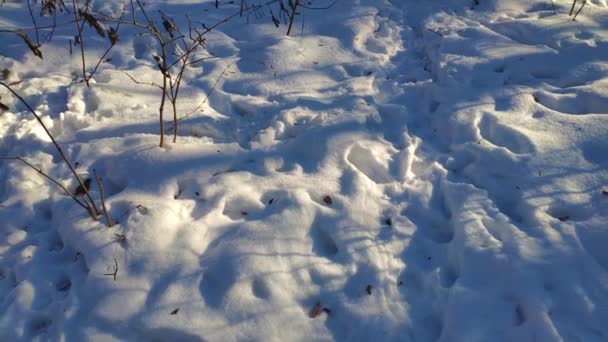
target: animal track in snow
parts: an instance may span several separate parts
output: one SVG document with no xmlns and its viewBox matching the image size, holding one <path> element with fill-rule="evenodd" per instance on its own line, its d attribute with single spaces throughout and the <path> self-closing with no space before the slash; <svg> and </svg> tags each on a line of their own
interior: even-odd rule
<svg viewBox="0 0 608 342">
<path fill-rule="evenodd" d="M 310 235 L 312 239 L 312 252 L 317 255 L 330 259 L 334 257 L 339 251 L 338 247 L 335 241 L 327 231 L 325 231 L 326 228 L 315 225 L 311 229 Z"/>
<path fill-rule="evenodd" d="M 417 231 L 421 233 L 430 240 L 440 244 L 450 243 L 455 235 L 448 220 L 439 218 L 440 214 L 436 210 L 430 209 L 425 210 L 412 207 L 408 207 L 403 214 L 414 223 L 417 228 Z"/>
<path fill-rule="evenodd" d="M 547 209 L 547 214 L 563 222 L 570 221 L 584 221 L 593 215 L 593 210 L 589 207 L 583 205 L 577 204 L 571 204 L 563 202 L 553 202 Z"/>
<path fill-rule="evenodd" d="M 608 114 L 608 95 L 600 93 L 584 88 L 573 91 L 566 91 L 562 93 L 553 93 L 545 91 L 537 91 L 534 96 L 538 103 L 547 108 L 560 113 L 577 115 L 592 114 Z"/>
<path fill-rule="evenodd" d="M 257 200 L 247 197 L 237 197 L 235 198 L 227 198 L 225 206 L 223 212 L 223 214 L 229 217 L 233 220 L 248 219 L 259 219 L 260 217 L 259 213 L 264 209 L 263 204 Z"/>
<path fill-rule="evenodd" d="M 38 336 L 47 332 L 49 328 L 53 322 L 51 318 L 44 315 L 38 315 L 35 317 L 30 319 L 27 325 L 27 328 L 29 332 L 30 336 Z"/>
<path fill-rule="evenodd" d="M 355 143 L 348 151 L 346 158 L 356 169 L 373 181 L 380 184 L 389 183 L 394 180 L 389 173 L 389 163 L 392 159 L 392 155 L 397 152 L 390 146 L 381 142 L 369 141 Z"/>
<path fill-rule="evenodd" d="M 460 271 L 456 268 L 451 265 L 447 265 L 440 268 L 440 282 L 442 287 L 447 288 L 451 288 L 455 283 L 458 279 L 460 275 Z"/>
<path fill-rule="evenodd" d="M 587 253 L 592 256 L 595 261 L 608 273 L 608 256 L 605 252 L 605 247 L 608 243 L 608 229 L 596 228 L 592 228 L 585 226 L 577 226 L 576 229 L 577 234 L 582 246 Z"/>
<path fill-rule="evenodd" d="M 481 136 L 488 141 L 498 147 L 503 147 L 516 154 L 522 154 L 533 153 L 535 149 L 533 144 L 524 134 L 519 132 L 514 129 L 499 123 L 497 118 L 489 114 L 485 114 L 481 119 L 478 126 Z"/>
<path fill-rule="evenodd" d="M 252 294 L 257 298 L 265 300 L 270 298 L 271 296 L 271 292 L 266 280 L 266 279 L 257 277 L 251 283 Z"/>
</svg>

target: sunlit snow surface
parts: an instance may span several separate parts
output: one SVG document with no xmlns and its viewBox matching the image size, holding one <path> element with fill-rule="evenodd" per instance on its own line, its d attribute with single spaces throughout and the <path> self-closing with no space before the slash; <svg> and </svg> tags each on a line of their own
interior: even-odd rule
<svg viewBox="0 0 608 342">
<path fill-rule="evenodd" d="M 74 26 L 61 26 L 42 50 L 44 61 L 33 55 L 15 34 L 0 33 L 0 69 L 11 70 L 8 80 L 43 118 L 83 177 L 92 177 L 94 168 L 103 180 L 110 215 L 117 224 L 110 228 L 93 220 L 58 188 L 18 161 L 0 161 L 0 341 L 8 341 L 546 341 L 608 341 L 608 4 L 602 0 L 590 0 L 574 23 L 568 15 L 572 1 L 482 0 L 421 1 L 417 0 L 339 0 L 329 10 L 300 9 L 291 37 L 285 36 L 286 24 L 276 29 L 270 17 L 279 15 L 277 4 L 224 23 L 206 36 L 207 56 L 217 55 L 187 70 L 178 106 L 181 118 L 178 143 L 172 143 L 171 111 L 166 112 L 167 144 L 159 148 L 158 110 L 160 89 L 132 82 L 161 83 L 149 38 L 126 26 L 119 29 L 121 40 L 96 73 L 89 89 L 82 83 L 79 47 L 69 52 Z M 0 157 L 22 156 L 73 190 L 77 185 L 33 115 L 3 88 L 0 100 L 11 108 L 0 116 Z M 211 25 L 239 10 L 240 1 L 198 1 L 145 1 L 150 16 L 158 18 L 158 9 L 185 25 L 185 13 L 194 23 Z M 0 29 L 33 26 L 24 1 L 7 1 L 0 10 Z M 87 64 L 94 64 L 108 43 L 86 27 Z M 129 0 L 94 1 L 93 10 L 119 15 Z M 307 7 L 325 7 L 333 1 L 313 0 Z"/>
</svg>

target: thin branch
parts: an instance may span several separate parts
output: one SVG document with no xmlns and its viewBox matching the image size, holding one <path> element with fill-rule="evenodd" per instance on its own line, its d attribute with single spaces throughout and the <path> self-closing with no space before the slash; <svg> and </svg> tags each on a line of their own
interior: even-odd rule
<svg viewBox="0 0 608 342">
<path fill-rule="evenodd" d="M 297 9 L 300 4 L 300 0 L 295 0 L 289 20 L 288 30 L 287 31 L 286 35 L 289 36 L 291 31 Z"/>
<path fill-rule="evenodd" d="M 56 27 L 61 27 L 71 25 L 74 23 L 74 20 L 69 20 L 59 24 L 55 23 L 48 25 L 33 27 L 21 27 L 18 29 L 0 29 L 0 33 L 14 33 L 18 31 L 24 31 L 22 32 L 28 31 L 43 30 L 48 29 L 52 29 Z"/>
<path fill-rule="evenodd" d="M 329 9 L 335 5 L 338 1 L 339 0 L 334 0 L 332 3 L 327 6 L 323 7 L 312 7 L 302 4 L 300 4 L 300 7 L 311 10 L 325 10 Z"/>
<path fill-rule="evenodd" d="M 132 21 L 135 22 L 136 22 L 135 14 L 135 10 L 133 2 L 133 0 L 130 0 L 131 11 L 132 17 Z"/>
<path fill-rule="evenodd" d="M 108 47 L 104 53 L 100 58 L 95 66 L 90 73 L 88 77 L 89 79 L 93 77 L 93 76 L 96 72 L 98 68 L 101 64 L 107 55 L 112 49 L 115 45 L 116 44 L 112 41 L 109 47 Z M 117 33 L 121 23 L 124 16 L 125 12 L 123 11 L 120 18 L 119 17 L 120 22 L 117 23 L 115 30 Z"/>
<path fill-rule="evenodd" d="M 200 34 L 203 35 L 211 31 L 220 25 L 227 22 L 233 18 L 241 15 L 241 11 L 240 10 L 235 13 L 231 15 L 216 23 L 210 27 L 203 27 L 206 29 Z M 280 0 L 270 0 L 265 3 L 255 6 L 248 10 L 248 12 L 254 11 L 262 7 L 278 2 Z"/>
<path fill-rule="evenodd" d="M 573 12 L 574 12 L 575 6 L 578 0 L 574 0 L 572 4 L 572 6 L 569 13 L 569 16 L 572 16 Z"/>
<path fill-rule="evenodd" d="M 86 209 L 86 206 L 80 201 L 77 198 L 73 193 L 62 184 L 58 181 L 49 175 L 44 172 L 39 168 L 36 167 L 23 158 L 19 156 L 15 157 L 1 157 L 0 160 L 17 160 L 22 162 L 39 173 L 41 175 L 49 180 L 58 186 L 70 197 L 74 200 L 77 204 Z"/>
<path fill-rule="evenodd" d="M 89 80 L 86 73 L 86 68 L 84 48 L 84 44 L 82 32 L 85 24 L 84 20 L 82 21 L 82 25 L 80 25 L 80 16 L 77 9 L 77 0 L 73 0 L 73 7 L 75 22 L 77 30 L 78 44 L 79 42 L 81 52 L 82 74 L 87 87 L 90 87 Z"/>
<path fill-rule="evenodd" d="M 60 146 L 57 142 L 44 123 L 32 107 L 25 100 L 8 85 L 5 83 L 0 81 L 0 85 L 1 85 L 7 89 L 24 104 L 29 111 L 33 114 L 39 123 L 43 128 L 51 140 L 60 155 L 78 182 L 79 185 L 86 190 L 85 192 L 88 198 L 91 202 L 96 214 L 100 213 L 93 200 L 85 186 L 82 180 L 72 165 Z"/>
<path fill-rule="evenodd" d="M 147 83 L 149 82 L 143 82 L 139 81 L 136 79 L 131 75 L 128 72 L 124 71 L 124 74 L 128 77 L 135 83 L 141 85 L 146 85 L 156 87 L 162 90 L 162 86 L 153 82 Z"/>
<path fill-rule="evenodd" d="M 231 67 L 237 62 L 235 61 L 232 62 L 226 66 L 220 75 L 215 81 L 210 91 L 206 95 L 204 100 L 193 110 L 178 120 L 180 121 L 189 117 L 202 107 L 208 100 L 210 96 L 216 88 L 218 84 L 230 67 Z"/>
<path fill-rule="evenodd" d="M 83 194 L 79 195 L 81 196 L 83 202 L 86 206 L 85 207 L 87 211 L 90 216 L 94 221 L 98 221 L 97 215 L 94 212 L 91 206 Z M 93 204 L 95 203 L 93 202 L 92 202 Z"/>
<path fill-rule="evenodd" d="M 574 16 L 572 20 L 573 21 L 575 21 L 578 15 L 580 14 L 587 2 L 587 0 L 584 0 L 581 6 Z"/>
<path fill-rule="evenodd" d="M 33 13 L 31 6 L 30 0 L 27 0 L 27 4 L 28 10 L 29 13 L 33 24 L 35 28 L 36 40 L 36 41 L 39 47 L 40 46 L 39 31 L 38 26 Z"/>
<path fill-rule="evenodd" d="M 113 272 L 109 273 L 106 273 L 103 275 L 108 276 L 113 276 L 113 280 L 116 281 L 118 269 L 118 265 L 117 260 L 114 256 L 113 260 L 114 258 Z"/>
<path fill-rule="evenodd" d="M 94 168 L 93 172 L 97 182 L 100 193 L 100 197 L 103 211 L 106 221 L 108 227 L 112 227 L 114 225 L 108 213 L 107 208 L 105 204 L 105 198 L 104 189 L 101 180 L 98 175 L 95 169 Z"/>
<path fill-rule="evenodd" d="M 190 61 L 186 63 L 186 66 L 189 66 L 203 61 L 206 60 L 220 58 L 216 56 L 211 56 L 209 57 L 203 57 Z"/>
<path fill-rule="evenodd" d="M 163 148 L 164 142 L 164 121 L 163 117 L 164 111 L 164 107 L 167 95 L 167 85 L 168 72 L 166 58 L 166 49 L 165 45 L 161 43 L 162 57 L 162 66 L 161 71 L 163 78 L 161 101 L 159 108 L 159 115 L 160 137 L 160 141 L 159 146 Z"/>
</svg>

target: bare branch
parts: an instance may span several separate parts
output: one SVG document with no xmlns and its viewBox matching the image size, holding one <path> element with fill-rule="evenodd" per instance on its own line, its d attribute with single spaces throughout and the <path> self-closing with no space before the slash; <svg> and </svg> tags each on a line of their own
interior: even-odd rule
<svg viewBox="0 0 608 342">
<path fill-rule="evenodd" d="M 113 280 L 116 281 L 118 269 L 118 265 L 117 260 L 114 256 L 113 260 L 114 258 L 113 272 L 109 273 L 106 273 L 103 275 L 108 276 L 113 276 Z"/>
<path fill-rule="evenodd" d="M 106 219 L 107 227 L 111 227 L 114 225 L 108 213 L 105 203 L 105 198 L 104 189 L 101 180 L 98 175 L 95 169 L 94 168 L 93 172 L 97 182 L 100 193 L 100 196 L 103 212 Z"/>
<path fill-rule="evenodd" d="M 34 115 L 36 119 L 43 128 L 51 140 L 60 155 L 73 174 L 79 185 L 85 188 L 84 184 L 82 180 L 63 151 L 62 149 L 41 119 L 31 106 L 25 100 L 8 85 L 4 82 L 0 82 L 0 86 L 1 85 L 7 89 L 24 104 L 29 111 Z M 96 206 L 87 189 L 86 195 L 91 202 L 96 214 L 100 213 Z"/>
<path fill-rule="evenodd" d="M 127 72 L 125 71 L 126 76 L 130 78 L 134 83 L 141 85 L 145 85 L 157 87 L 162 90 L 162 86 L 159 85 L 155 83 L 151 82 L 150 83 L 144 82 L 139 81 Z"/>
<path fill-rule="evenodd" d="M 77 204 L 86 209 L 86 206 L 82 202 L 78 200 L 76 196 L 60 182 L 41 170 L 41 168 L 36 167 L 32 164 L 23 158 L 19 156 L 15 157 L 4 157 L 0 158 L 0 160 L 17 160 L 22 162 L 29 167 L 33 169 L 41 175 L 49 180 L 58 186 L 70 197 L 74 200 Z"/>
</svg>

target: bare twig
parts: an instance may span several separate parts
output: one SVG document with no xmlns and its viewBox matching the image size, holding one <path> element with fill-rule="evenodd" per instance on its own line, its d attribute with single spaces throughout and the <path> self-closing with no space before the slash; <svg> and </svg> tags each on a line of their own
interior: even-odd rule
<svg viewBox="0 0 608 342">
<path fill-rule="evenodd" d="M 109 273 L 105 273 L 104 275 L 107 276 L 113 276 L 113 280 L 116 281 L 118 270 L 118 265 L 117 260 L 114 256 L 113 260 L 114 258 L 113 272 Z"/>
<path fill-rule="evenodd" d="M 339 0 L 334 0 L 333 2 L 326 6 L 320 7 L 314 7 L 308 6 L 304 4 L 300 4 L 300 7 L 311 10 L 325 10 L 329 9 L 335 5 L 338 1 Z"/>
<path fill-rule="evenodd" d="M 575 6 L 578 0 L 573 0 L 572 6 L 569 13 L 569 16 L 572 16 L 573 12 L 574 12 Z"/>
<path fill-rule="evenodd" d="M 84 198 L 84 194 L 82 194 L 80 195 L 82 200 L 85 205 L 85 208 L 90 216 L 94 221 L 98 221 L 98 220 L 97 216 L 93 210 L 93 209 L 87 200 L 85 196 Z M 95 203 L 93 202 L 92 202 L 93 204 Z"/>
<path fill-rule="evenodd" d="M 17 160 L 22 162 L 39 173 L 41 175 L 49 180 L 58 186 L 70 197 L 74 200 L 77 204 L 86 209 L 86 206 L 80 201 L 78 199 L 73 193 L 62 184 L 58 181 L 46 173 L 42 171 L 42 169 L 35 166 L 20 156 L 15 157 L 4 157 L 0 158 L 0 160 Z"/>
<path fill-rule="evenodd" d="M 104 190 L 101 179 L 99 177 L 95 169 L 94 168 L 93 172 L 97 182 L 100 193 L 100 196 L 103 212 L 106 219 L 106 223 L 108 227 L 112 227 L 114 225 L 108 213 L 107 208 L 105 202 L 105 197 Z"/>
<path fill-rule="evenodd" d="M 0 29 L 0 33 L 14 33 L 18 31 L 27 32 L 29 31 L 42 30 L 52 29 L 58 27 L 62 27 L 71 25 L 76 21 L 72 20 L 70 20 L 60 23 L 56 23 L 56 22 L 52 24 L 41 26 L 25 27 L 21 27 L 17 30 L 13 29 Z"/>
<path fill-rule="evenodd" d="M 127 72 L 125 70 L 124 74 L 128 77 L 135 83 L 139 85 L 146 85 L 156 87 L 162 90 L 162 86 L 157 84 L 153 82 L 147 83 L 149 82 L 143 82 L 136 79 L 131 75 Z"/>
<path fill-rule="evenodd" d="M 578 15 L 580 14 L 587 2 L 587 0 L 583 0 L 583 2 L 581 6 L 574 16 L 572 20 L 573 21 L 575 21 Z"/>
<path fill-rule="evenodd" d="M 51 140 L 55 147 L 58 152 L 74 176 L 80 186 L 86 189 L 85 185 L 58 143 L 57 142 L 44 123 L 32 107 L 25 100 L 8 85 L 5 83 L 0 81 L 0 85 L 1 85 L 7 89 L 24 104 L 29 111 L 34 115 L 36 119 L 43 128 Z M 85 193 L 89 200 L 92 204 L 95 214 L 99 214 L 99 211 L 96 206 L 88 190 L 86 190 Z"/>
<path fill-rule="evenodd" d="M 105 59 L 105 58 L 115 45 L 117 41 L 118 38 L 117 33 L 125 13 L 124 11 L 123 11 L 120 18 L 121 22 L 118 22 L 115 28 L 114 27 L 112 33 L 116 34 L 115 38 L 111 38 L 114 37 L 111 32 L 110 34 L 109 32 L 110 45 L 99 59 L 95 66 L 87 77 L 91 79 L 96 72 L 98 68 Z"/>
<path fill-rule="evenodd" d="M 39 31 L 38 26 L 33 13 L 31 6 L 30 0 L 27 0 L 27 5 L 29 14 L 35 29 L 36 39 L 38 46 L 40 46 Z"/>
<path fill-rule="evenodd" d="M 88 78 L 86 72 L 86 66 L 84 48 L 84 44 L 82 32 L 85 24 L 83 19 L 82 26 L 80 23 L 80 15 L 77 8 L 78 4 L 77 5 L 77 0 L 73 0 L 73 14 L 75 19 L 75 23 L 77 31 L 77 38 L 79 46 L 80 46 L 81 54 L 82 72 L 84 80 L 88 88 L 90 86 Z"/>
<path fill-rule="evenodd" d="M 295 17 L 297 9 L 300 4 L 300 0 L 295 0 L 295 2 L 293 5 L 291 15 L 290 14 L 288 29 L 286 35 L 289 36 L 291 31 L 292 27 Z"/>
<path fill-rule="evenodd" d="M 205 31 L 202 32 L 202 36 L 203 35 L 207 33 L 210 32 L 217 27 L 229 21 L 235 17 L 241 15 L 241 11 L 240 10 L 236 12 L 211 26 L 210 27 L 204 26 L 205 30 Z M 274 3 L 279 2 L 279 0 L 270 0 L 266 2 L 265 3 L 254 6 L 253 6 L 246 11 L 249 12 L 255 11 L 262 7 L 267 6 Z"/>
<path fill-rule="evenodd" d="M 178 120 L 180 121 L 189 117 L 202 107 L 208 100 L 210 96 L 216 88 L 221 79 L 222 79 L 230 67 L 236 63 L 236 61 L 232 62 L 226 66 L 220 75 L 215 81 L 211 89 L 206 95 L 204 100 L 193 110 Z"/>
</svg>

